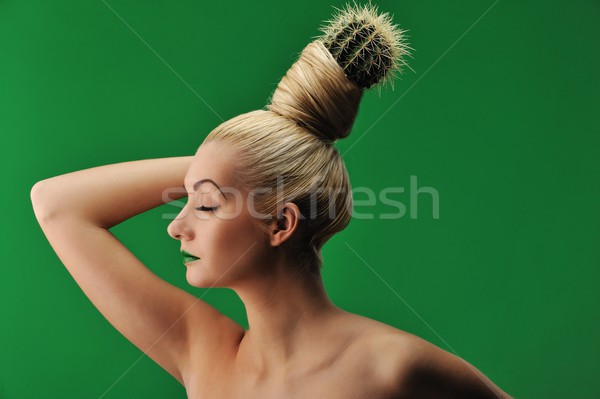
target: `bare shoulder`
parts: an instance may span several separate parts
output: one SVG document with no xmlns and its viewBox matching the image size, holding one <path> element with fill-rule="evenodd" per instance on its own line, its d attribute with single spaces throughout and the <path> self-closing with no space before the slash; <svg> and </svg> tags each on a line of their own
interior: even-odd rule
<svg viewBox="0 0 600 399">
<path fill-rule="evenodd" d="M 362 326 L 362 332 L 356 342 L 355 354 L 366 360 L 372 369 L 371 376 L 390 398 L 426 398 L 430 397 L 457 398 L 511 398 L 482 373 L 467 361 L 442 349 L 431 343 L 413 334 L 374 320 L 355 315 L 354 321 Z"/>
<path fill-rule="evenodd" d="M 396 392 L 404 375 L 414 362 L 415 352 L 418 352 L 418 346 L 422 340 L 414 335 L 369 318 L 350 313 L 347 317 L 347 323 L 353 327 L 346 327 L 356 331 L 355 338 L 348 354 L 348 362 L 360 364 L 361 372 L 367 377 L 369 381 L 377 386 L 379 391 L 391 393 Z"/>
</svg>

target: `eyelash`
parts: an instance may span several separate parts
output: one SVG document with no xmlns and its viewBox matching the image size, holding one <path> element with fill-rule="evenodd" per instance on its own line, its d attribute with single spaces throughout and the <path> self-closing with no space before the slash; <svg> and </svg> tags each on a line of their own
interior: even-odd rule
<svg viewBox="0 0 600 399">
<path fill-rule="evenodd" d="M 216 208 L 217 207 L 209 207 L 202 206 L 195 208 L 196 210 L 205 211 L 213 212 Z"/>
</svg>

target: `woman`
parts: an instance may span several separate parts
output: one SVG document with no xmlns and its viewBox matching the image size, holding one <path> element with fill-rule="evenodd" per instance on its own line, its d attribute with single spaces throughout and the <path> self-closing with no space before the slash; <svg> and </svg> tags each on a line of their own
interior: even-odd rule
<svg viewBox="0 0 600 399">
<path fill-rule="evenodd" d="M 266 109 L 249 112 L 222 123 L 208 135 L 193 157 L 177 157 L 127 162 L 88 169 L 43 180 L 33 187 L 31 197 L 36 216 L 53 249 L 87 296 L 114 327 L 184 385 L 190 398 L 504 398 L 510 397 L 467 362 L 415 336 L 379 322 L 344 311 L 333 304 L 324 289 L 320 272 L 322 264 L 321 249 L 327 240 L 348 225 L 353 208 L 348 172 L 333 142 L 349 135 L 364 90 L 391 79 L 408 47 L 402 40 L 402 31 L 393 26 L 387 14 L 380 14 L 371 6 L 345 8 L 323 29 L 324 35 L 307 46 L 279 84 Z M 168 234 L 180 242 L 188 282 L 195 287 L 230 287 L 240 296 L 247 310 L 248 331 L 203 301 L 155 276 L 108 229 L 142 212 L 187 195 L 189 201 L 168 227 Z"/>
</svg>

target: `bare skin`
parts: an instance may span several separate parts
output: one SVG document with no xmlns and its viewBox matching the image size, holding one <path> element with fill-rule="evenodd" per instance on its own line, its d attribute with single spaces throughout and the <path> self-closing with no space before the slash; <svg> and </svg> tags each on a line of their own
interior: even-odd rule
<svg viewBox="0 0 600 399">
<path fill-rule="evenodd" d="M 341 310 L 328 299 L 320 276 L 307 277 L 294 272 L 294 259 L 285 248 L 298 236 L 299 210 L 294 203 L 283 203 L 280 223 L 273 222 L 267 236 L 257 228 L 247 207 L 248 193 L 240 190 L 243 209 L 237 213 L 239 201 L 206 181 L 193 189 L 196 180 L 210 178 L 222 188 L 233 187 L 230 166 L 236 155 L 217 143 L 204 143 L 193 157 L 177 157 L 128 162 L 83 170 L 47 179 L 36 184 L 30 192 L 34 210 L 43 231 L 62 262 L 89 299 L 116 329 L 185 386 L 188 398 L 511 398 L 467 362 L 415 336 L 379 322 Z M 246 307 L 249 329 L 245 330 L 210 305 L 157 277 L 109 232 L 110 228 L 136 215 L 187 195 L 183 190 L 165 197 L 165 189 L 183 186 L 187 189 L 188 201 L 168 227 L 169 235 L 180 242 L 181 248 L 201 259 L 185 265 L 187 282 L 196 287 L 229 287 L 237 293 Z M 197 210 L 199 206 L 212 207 L 213 211 Z"/>
</svg>

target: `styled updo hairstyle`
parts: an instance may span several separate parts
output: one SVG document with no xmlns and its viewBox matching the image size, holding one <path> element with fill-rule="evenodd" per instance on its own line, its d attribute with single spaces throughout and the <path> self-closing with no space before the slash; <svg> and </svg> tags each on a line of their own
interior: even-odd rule
<svg viewBox="0 0 600 399">
<path fill-rule="evenodd" d="M 280 215 L 281 206 L 286 202 L 294 202 L 302 212 L 297 233 L 282 246 L 298 264 L 299 271 L 304 274 L 318 274 L 322 265 L 321 248 L 329 238 L 346 227 L 352 216 L 353 202 L 349 177 L 341 155 L 334 145 L 335 141 L 349 136 L 364 90 L 393 79 L 395 71 L 401 72 L 402 56 L 409 53 L 403 37 L 404 31 L 391 24 L 391 18 L 387 13 L 379 15 L 376 8 L 370 4 L 363 6 L 346 6 L 321 28 L 323 35 L 306 46 L 299 57 L 279 83 L 266 108 L 245 113 L 222 123 L 206 137 L 205 142 L 218 141 L 232 148 L 236 154 L 235 163 L 232 167 L 235 183 L 249 192 L 254 190 L 254 209 L 262 215 L 271 215 L 271 218 L 257 218 L 258 226 L 266 232 L 269 224 Z"/>
</svg>

